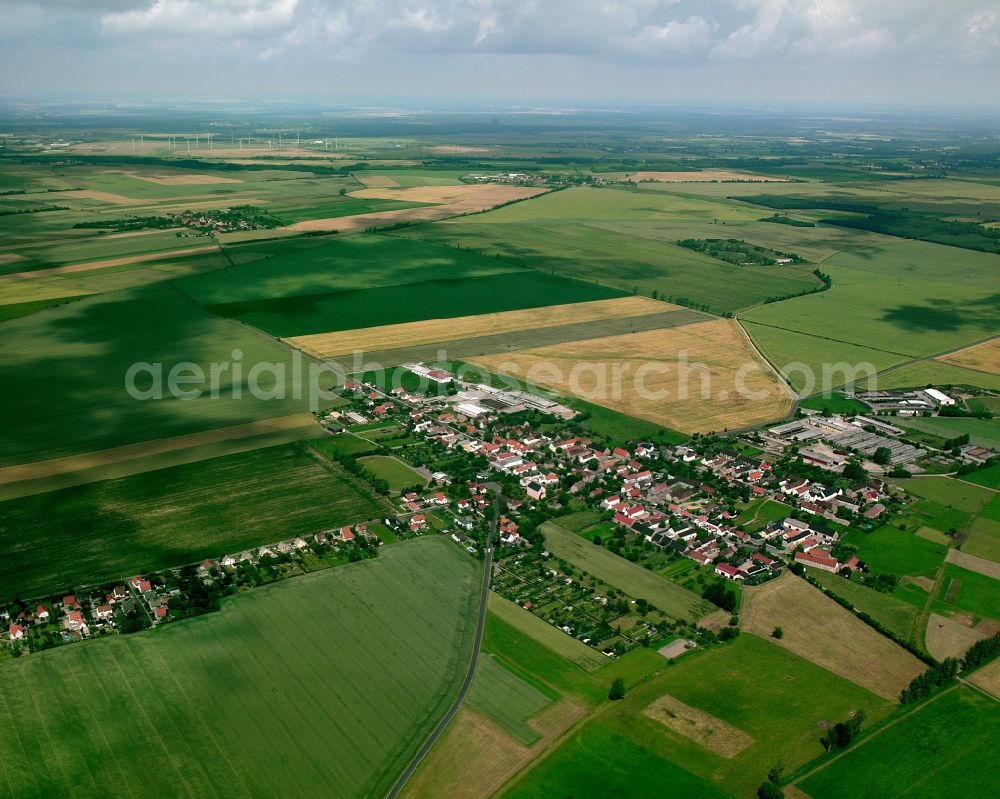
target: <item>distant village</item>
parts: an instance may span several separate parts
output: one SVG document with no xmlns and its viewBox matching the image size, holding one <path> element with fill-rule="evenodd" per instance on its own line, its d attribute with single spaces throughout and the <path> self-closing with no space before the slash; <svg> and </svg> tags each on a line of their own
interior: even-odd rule
<svg viewBox="0 0 1000 799">
<path fill-rule="evenodd" d="M 610 442 L 588 435 L 580 413 L 554 399 L 516 387 L 467 382 L 440 366 L 412 363 L 395 369 L 412 388 L 384 385 L 385 379 L 363 376 L 342 387 L 343 404 L 317 415 L 331 437 L 354 436 L 353 429 L 393 423 L 413 439 L 399 454 L 425 475 L 425 483 L 390 498 L 397 510 L 381 518 L 313 532 L 158 573 L 142 575 L 34 602 L 16 602 L 0 610 L 9 643 L 20 654 L 103 634 L 132 632 L 215 610 L 224 596 L 279 579 L 376 555 L 385 540 L 432 534 L 447 536 L 475 558 L 490 544 L 493 487 L 499 488 L 502 512 L 495 538 L 494 590 L 611 657 L 672 630 L 688 636 L 711 635 L 688 620 L 670 620 L 642 597 L 630 597 L 592 578 L 586 583 L 546 550 L 542 525 L 570 514 L 589 513 L 599 531 L 589 539 L 650 569 L 663 562 L 690 562 L 689 584 L 712 601 L 720 594 L 713 584 L 765 582 L 786 568 L 866 575 L 868 568 L 842 539 L 848 529 L 872 529 L 899 513 L 910 500 L 884 476 L 912 464 L 927 453 L 901 441 L 902 430 L 877 418 L 811 412 L 793 421 L 736 437 L 696 436 L 682 446 L 653 441 Z M 944 395 L 896 396 L 867 396 L 882 412 L 891 402 L 905 410 L 934 411 L 950 398 Z M 621 622 L 634 605 L 642 608 L 639 621 L 625 629 Z M 963 451 L 964 458 L 979 459 L 979 451 Z"/>
</svg>

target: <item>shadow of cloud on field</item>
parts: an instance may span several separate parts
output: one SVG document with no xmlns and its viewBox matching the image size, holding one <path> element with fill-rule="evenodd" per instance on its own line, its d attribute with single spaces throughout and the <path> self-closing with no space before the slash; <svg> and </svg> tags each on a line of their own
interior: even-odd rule
<svg viewBox="0 0 1000 799">
<path fill-rule="evenodd" d="M 923 331 L 929 329 L 946 332 L 959 330 L 965 327 L 977 326 L 987 330 L 997 330 L 1000 326 L 1000 294 L 994 294 L 984 298 L 957 303 L 951 300 L 941 298 L 931 299 L 922 305 L 906 304 L 887 309 L 883 315 L 882 320 L 914 332 Z"/>
</svg>

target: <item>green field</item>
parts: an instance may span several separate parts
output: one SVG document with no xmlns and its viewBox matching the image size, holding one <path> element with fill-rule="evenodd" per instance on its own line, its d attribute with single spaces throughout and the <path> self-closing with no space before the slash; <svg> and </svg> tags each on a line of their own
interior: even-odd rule
<svg viewBox="0 0 1000 799">
<path fill-rule="evenodd" d="M 678 195 L 575 188 L 482 214 L 407 230 L 407 234 L 510 259 L 545 271 L 589 281 L 595 280 L 620 289 L 649 296 L 655 291 L 662 298 L 703 305 L 716 312 L 735 310 L 773 297 L 793 295 L 821 285 L 806 267 L 735 266 L 675 245 L 678 236 L 663 238 L 658 227 L 670 218 L 710 222 L 715 218 L 745 219 L 745 212 L 731 203 L 706 201 Z"/>
<path fill-rule="evenodd" d="M 864 414 L 869 412 L 868 407 L 859 401 L 851 397 L 846 397 L 843 393 L 836 393 L 810 397 L 799 402 L 799 408 L 809 409 L 836 414 L 843 414 L 847 415 Z"/>
<path fill-rule="evenodd" d="M 545 537 L 546 548 L 555 555 L 608 584 L 625 592 L 634 599 L 645 599 L 654 607 L 673 617 L 695 621 L 713 610 L 714 606 L 687 590 L 680 587 L 659 575 L 590 542 L 555 523 L 547 523 L 542 527 Z"/>
<path fill-rule="evenodd" d="M 541 736 L 526 723 L 528 719 L 549 705 L 556 696 L 548 696 L 503 666 L 500 661 L 488 655 L 480 658 L 475 679 L 466 700 L 469 707 L 494 721 L 523 745 L 531 745 Z"/>
<path fill-rule="evenodd" d="M 971 386 L 985 389 L 1000 390 L 1000 376 L 976 370 L 969 369 L 936 360 L 927 360 L 918 362 L 878 376 L 876 384 L 878 389 L 885 390 L 897 388 L 923 388 L 930 385 L 941 387 L 958 386 Z M 870 384 L 865 384 L 865 388 L 875 388 Z"/>
<path fill-rule="evenodd" d="M 45 595 L 87 582 L 113 579 L 122 575 L 183 564 L 379 516 L 386 508 L 369 488 L 346 475 L 303 443 L 267 448 L 11 500 L 0 503 L 0 543 L 9 556 L 0 563 L 0 583 L 4 597 Z"/>
<path fill-rule="evenodd" d="M 798 359 L 819 372 L 824 361 L 859 361 L 859 346 L 879 351 L 879 360 L 866 358 L 882 368 L 913 358 L 949 350 L 994 334 L 1000 325 L 1000 312 L 990 296 L 1000 258 L 993 255 L 923 242 L 894 240 L 878 247 L 838 253 L 824 262 L 823 268 L 833 279 L 833 287 L 828 291 L 750 310 L 742 317 L 754 327 L 753 334 L 769 358 L 778 358 L 780 346 L 770 347 L 778 333 L 764 340 L 756 328 L 760 325 L 803 334 L 816 340 L 798 347 Z"/>
<path fill-rule="evenodd" d="M 0 367 L 7 384 L 18 388 L 6 393 L 1 403 L 5 418 L 18 421 L 7 425 L 0 448 L 0 466 L 109 448 L 131 443 L 181 435 L 299 412 L 307 408 L 307 401 L 293 399 L 289 389 L 285 399 L 262 400 L 252 395 L 246 383 L 250 369 L 258 363 L 280 364 L 290 376 L 291 352 L 271 339 L 241 325 L 209 316 L 167 286 L 156 285 L 85 299 L 4 323 Z M 163 399 L 135 400 L 125 389 L 126 372 L 135 363 L 161 364 Z M 169 393 L 169 372 L 186 361 L 202 367 L 204 380 L 180 384 L 182 391 L 203 390 L 203 395 L 195 399 L 177 399 Z M 212 363 L 234 364 L 233 350 L 238 350 L 243 374 L 234 377 L 231 367 L 219 372 L 217 399 L 210 396 Z M 152 388 L 152 376 L 140 374 L 135 387 L 145 390 Z M 270 371 L 261 375 L 260 388 L 269 391 L 275 383 Z"/>
<path fill-rule="evenodd" d="M 963 612 L 978 618 L 989 618 L 1000 621 L 1000 581 L 979 573 L 948 563 L 944 568 L 939 591 L 932 606 L 935 611 L 944 613 Z"/>
<path fill-rule="evenodd" d="M 470 278 L 451 278 L 359 290 L 349 290 L 206 306 L 212 313 L 241 320 L 280 337 L 286 337 L 402 323 L 615 298 L 626 294 L 606 287 L 529 270 Z"/>
<path fill-rule="evenodd" d="M 892 704 L 769 641 L 744 632 L 737 640 L 723 647 L 686 655 L 655 677 L 632 690 L 621 704 L 609 710 L 607 724 L 621 735 L 678 764 L 736 796 L 750 799 L 770 768 L 780 761 L 790 771 L 824 753 L 819 739 L 825 726 L 847 719 L 851 711 L 864 710 L 870 724 L 886 716 L 892 710 Z M 744 748 L 728 758 L 712 748 L 713 736 L 703 744 L 642 713 L 649 705 L 665 694 L 732 726 L 749 737 Z M 716 734 L 726 738 L 725 730 Z"/>
<path fill-rule="evenodd" d="M 368 234 L 342 238 L 326 237 L 238 245 L 226 247 L 231 255 L 250 260 L 236 267 L 179 281 L 178 286 L 202 305 L 212 305 L 392 286 L 430 281 L 489 276 L 519 270 L 518 266 L 464 251 L 400 237 Z"/>
<path fill-rule="evenodd" d="M 963 476 L 961 481 L 979 485 L 996 490 L 1000 490 L 1000 463 L 996 463 L 991 465 L 980 468 L 973 472 Z"/>
<path fill-rule="evenodd" d="M 991 419 L 935 417 L 931 418 L 897 418 L 896 423 L 903 427 L 918 430 L 947 440 L 963 435 L 969 435 L 971 444 L 992 449 L 1000 449 L 1000 420 Z"/>
<path fill-rule="evenodd" d="M 383 795 L 454 696 L 466 665 L 473 631 L 476 573 L 473 562 L 443 540 L 422 539 L 391 547 L 375 559 L 276 583 L 232 598 L 218 613 L 170 625 L 160 631 L 79 644 L 0 664 L 0 689 L 4 697 L 0 725 L 0 796 L 22 799 L 58 796 L 300 796 L 362 797 Z"/>
<path fill-rule="evenodd" d="M 962 551 L 1000 563 L 1000 494 L 996 494 L 984 508 L 981 514 L 971 524 L 966 538 L 961 547 Z"/>
<path fill-rule="evenodd" d="M 424 485 L 428 481 L 415 471 L 412 467 L 392 456 L 373 455 L 360 458 L 359 462 L 378 477 L 387 481 L 391 491 L 398 492 L 404 488 L 419 484 Z"/>
<path fill-rule="evenodd" d="M 677 796 L 686 799 L 724 799 L 727 795 L 704 780 L 612 731 L 600 721 L 591 721 L 502 795 L 511 799 L 550 799 L 554 797 L 617 797 L 633 799 L 657 799 L 664 796 Z"/>
<path fill-rule="evenodd" d="M 857 557 L 866 563 L 872 572 L 882 574 L 920 576 L 934 576 L 946 556 L 947 547 L 918 536 L 915 532 L 903 531 L 887 525 L 868 532 L 852 530 L 844 538 L 844 542 L 857 548 Z"/>
<path fill-rule="evenodd" d="M 930 500 L 946 507 L 956 509 L 973 514 L 977 513 L 994 497 L 994 492 L 968 483 L 965 478 L 958 480 L 946 477 L 921 477 L 897 482 L 909 493 Z"/>
<path fill-rule="evenodd" d="M 510 626 L 537 642 L 553 653 L 586 671 L 592 671 L 606 665 L 609 661 L 607 657 L 573 637 L 566 634 L 496 593 L 491 593 L 489 599 L 489 609 L 498 621 Z"/>
<path fill-rule="evenodd" d="M 335 457 L 339 455 L 364 455 L 379 451 L 379 446 L 374 442 L 350 433 L 342 433 L 340 434 L 311 442 L 314 448 L 330 457 Z"/>
<path fill-rule="evenodd" d="M 878 797 L 906 796 L 912 799 L 938 799 L 943 796 L 986 797 L 995 791 L 995 773 L 985 765 L 994 761 L 996 740 L 1000 734 L 1000 704 L 971 689 L 961 687 L 944 694 L 925 707 L 875 736 L 803 781 L 801 788 L 813 799 L 854 799 L 859 796 Z"/>
</svg>

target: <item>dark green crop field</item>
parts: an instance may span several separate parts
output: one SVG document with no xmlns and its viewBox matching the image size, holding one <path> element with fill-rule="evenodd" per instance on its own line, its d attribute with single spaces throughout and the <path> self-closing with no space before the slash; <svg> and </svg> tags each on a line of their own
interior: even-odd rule
<svg viewBox="0 0 1000 799">
<path fill-rule="evenodd" d="M 340 291 L 206 306 L 208 310 L 221 316 L 239 319 L 276 336 L 285 337 L 451 317 L 464 316 L 605 299 L 627 296 L 623 291 L 530 270 L 521 270 L 486 277 L 441 279 L 369 289 Z"/>
<path fill-rule="evenodd" d="M 420 539 L 388 548 L 379 557 L 285 581 L 235 596 L 217 613 L 169 625 L 161 631 L 91 641 L 0 664 L 0 798 L 25 799 L 73 795 L 84 799 L 110 796 L 287 797 L 322 796 L 349 799 L 383 795 L 452 699 L 466 665 L 472 638 L 477 574 L 472 558 L 442 539 Z"/>
<path fill-rule="evenodd" d="M 290 397 L 261 400 L 247 390 L 246 379 L 252 364 L 277 363 L 290 370 L 291 352 L 260 333 L 207 314 L 176 291 L 161 284 L 86 298 L 4 323 L 0 362 L 5 386 L 16 386 L 16 391 L 6 391 L 0 403 L 5 419 L 17 421 L 6 425 L 0 445 L 0 466 L 116 447 L 120 445 L 204 431 L 228 425 L 292 414 L 305 409 L 305 402 Z M 163 398 L 135 399 L 125 389 L 126 372 L 136 363 L 146 363 L 163 376 Z M 201 366 L 205 377 L 182 388 L 206 392 L 197 399 L 178 399 L 169 392 L 169 371 L 184 361 Z M 217 399 L 210 396 L 211 363 L 235 363 L 234 350 L 246 367 L 240 376 L 228 369 L 219 374 Z M 154 379 L 147 374 L 136 378 L 136 386 L 151 390 Z M 261 385 L 271 387 L 274 380 L 261 376 Z"/>
<path fill-rule="evenodd" d="M 0 502 L 0 547 L 7 555 L 0 563 L 0 600 L 42 594 L 83 583 L 111 579 L 121 575 L 186 563 L 380 516 L 386 507 L 368 487 L 356 481 L 303 443 L 266 448 Z"/>
<path fill-rule="evenodd" d="M 886 797 L 905 796 L 911 799 L 938 799 L 945 796 L 990 796 L 995 788 L 995 773 L 986 765 L 994 762 L 996 741 L 1000 733 L 1000 704 L 969 688 L 961 687 L 944 694 L 934 701 L 830 764 L 802 783 L 803 790 L 814 799 L 846 799 L 859 796 Z"/>
<path fill-rule="evenodd" d="M 211 305 L 418 283 L 423 281 L 479 277 L 518 270 L 517 266 L 458 249 L 403 238 L 378 235 L 360 235 L 345 238 L 329 237 L 246 244 L 227 248 L 234 258 L 252 261 L 235 267 L 178 281 L 178 286 L 200 304 Z"/>
</svg>

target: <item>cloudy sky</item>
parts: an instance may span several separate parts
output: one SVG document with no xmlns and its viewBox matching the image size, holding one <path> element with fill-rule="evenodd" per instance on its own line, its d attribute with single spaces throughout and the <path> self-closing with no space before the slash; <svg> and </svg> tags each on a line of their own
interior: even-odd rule
<svg viewBox="0 0 1000 799">
<path fill-rule="evenodd" d="M 608 100 L 827 102 L 1000 106 L 1000 2 L 996 0 L 533 0 L 0 0 L 0 93 L 8 96 L 81 95 L 90 98 L 145 96 L 232 98 L 302 94 L 327 100 L 402 97 L 471 100 L 553 101 Z"/>
</svg>

